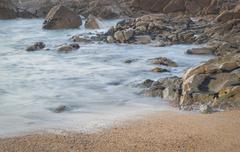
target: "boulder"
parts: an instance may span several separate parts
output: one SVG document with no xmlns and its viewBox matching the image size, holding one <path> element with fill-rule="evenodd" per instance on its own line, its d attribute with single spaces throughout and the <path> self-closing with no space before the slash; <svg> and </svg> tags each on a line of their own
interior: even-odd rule
<svg viewBox="0 0 240 152">
<path fill-rule="evenodd" d="M 171 101 L 172 104 L 177 105 L 178 105 L 178 101 L 180 100 L 181 92 L 182 79 L 178 77 L 174 76 L 176 77 L 172 77 L 160 79 L 158 81 L 154 81 L 152 82 L 151 80 L 147 80 L 144 82 L 146 87 L 149 87 L 144 91 L 145 95 L 150 96 L 154 96 L 154 97 L 158 96 L 166 100 Z"/>
<path fill-rule="evenodd" d="M 157 57 L 159 58 L 150 59 L 150 61 L 152 64 L 156 64 L 168 66 L 177 67 L 177 66 L 176 62 L 172 61 L 172 60 L 165 57 Z"/>
<path fill-rule="evenodd" d="M 99 29 L 100 28 L 98 19 L 94 16 L 93 15 L 89 15 L 88 18 L 87 18 L 84 26 L 86 27 L 84 28 L 93 29 Z"/>
<path fill-rule="evenodd" d="M 10 0 L 1 0 L 0 3 L 0 19 L 13 19 L 17 17 L 17 11 L 15 7 L 14 6 L 13 2 Z"/>
<path fill-rule="evenodd" d="M 78 28 L 81 24 L 82 26 L 82 21 L 80 16 L 63 6 L 61 5 L 57 5 L 52 8 L 45 19 L 44 23 L 43 24 L 43 28 L 46 29 L 55 29 L 72 28 Z"/>
<path fill-rule="evenodd" d="M 35 51 L 40 50 L 44 48 L 45 48 L 46 45 L 42 42 L 37 42 L 32 45 L 28 47 L 27 47 L 26 51 Z"/>
<path fill-rule="evenodd" d="M 168 70 L 163 68 L 157 67 L 153 69 L 150 71 L 158 73 L 169 72 Z"/>
<path fill-rule="evenodd" d="M 62 52 L 69 52 L 73 50 L 79 49 L 80 47 L 78 44 L 74 43 L 75 44 L 63 45 L 57 48 L 57 51 Z"/>
</svg>

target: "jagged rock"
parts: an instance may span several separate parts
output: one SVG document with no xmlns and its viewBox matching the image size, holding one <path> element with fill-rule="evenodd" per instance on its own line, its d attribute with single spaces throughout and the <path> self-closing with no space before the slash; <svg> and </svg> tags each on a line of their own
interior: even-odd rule
<svg viewBox="0 0 240 152">
<path fill-rule="evenodd" d="M 89 15 L 88 18 L 87 18 L 84 26 L 86 27 L 84 28 L 93 29 L 99 29 L 100 28 L 98 19 L 94 16 L 93 15 Z"/>
<path fill-rule="evenodd" d="M 43 28 L 46 29 L 54 29 L 71 28 L 78 28 L 82 23 L 81 17 L 65 7 L 61 5 L 57 5 L 52 8 L 45 19 L 44 23 L 43 24 Z"/>
<path fill-rule="evenodd" d="M 156 64 L 168 66 L 176 67 L 177 65 L 175 62 L 170 59 L 169 59 L 165 57 L 157 57 L 159 58 L 150 59 L 150 61 L 152 64 Z"/>
<path fill-rule="evenodd" d="M 28 47 L 27 47 L 26 51 L 35 51 L 40 50 L 44 48 L 45 48 L 46 45 L 42 42 L 37 42 L 32 45 Z"/>
</svg>

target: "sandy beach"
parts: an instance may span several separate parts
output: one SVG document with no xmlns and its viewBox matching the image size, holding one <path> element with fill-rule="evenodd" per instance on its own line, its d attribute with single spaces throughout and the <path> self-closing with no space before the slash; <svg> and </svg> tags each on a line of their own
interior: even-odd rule
<svg viewBox="0 0 240 152">
<path fill-rule="evenodd" d="M 162 112 L 150 115 L 142 119 L 135 121 L 127 122 L 124 124 L 110 129 L 106 129 L 100 132 L 91 134 L 69 133 L 68 134 L 60 135 L 45 133 L 37 134 L 32 134 L 20 137 L 0 139 L 0 152 L 44 152 L 49 151 L 54 152 L 58 152 L 62 151 L 67 152 L 96 152 L 129 151 L 143 152 L 150 151 L 170 152 L 174 151 L 183 152 L 213 152 L 211 151 L 224 152 L 229 151 L 234 152 L 238 152 L 240 148 L 240 135 L 239 131 L 240 125 L 240 111 L 238 110 L 232 111 L 222 112 L 206 115 L 194 113 L 166 112 Z"/>
</svg>

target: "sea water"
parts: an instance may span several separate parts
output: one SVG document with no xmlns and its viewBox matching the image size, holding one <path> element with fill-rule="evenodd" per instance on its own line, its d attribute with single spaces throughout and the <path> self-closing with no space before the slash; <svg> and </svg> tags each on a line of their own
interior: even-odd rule
<svg viewBox="0 0 240 152">
<path fill-rule="evenodd" d="M 54 130 L 61 129 L 69 131 L 92 131 L 109 126 L 117 121 L 138 117 L 153 112 L 169 110 L 174 110 L 163 100 L 159 98 L 147 97 L 140 94 L 141 89 L 136 85 L 147 79 L 157 80 L 157 79 L 169 76 L 181 76 L 186 69 L 212 57 L 210 56 L 202 56 L 186 55 L 185 50 L 200 46 L 190 45 L 176 45 L 164 47 L 154 47 L 150 45 L 118 44 L 109 44 L 96 42 L 85 44 L 80 44 L 80 49 L 67 53 L 60 53 L 56 51 L 57 46 L 67 43 L 72 43 L 69 39 L 72 35 L 81 34 L 89 35 L 105 31 L 112 25 L 116 24 L 116 20 L 108 21 L 102 21 L 102 29 L 98 30 L 87 30 L 82 27 L 78 29 L 62 30 L 44 30 L 41 28 L 43 19 L 19 19 L 15 20 L 4 20 L 0 21 L 0 137 L 14 135 L 24 132 L 28 132 L 40 130 Z M 157 57 L 167 57 L 177 62 L 178 66 L 173 68 L 167 67 L 170 71 L 169 73 L 154 73 L 150 71 L 157 66 L 151 64 L 148 60 Z M 45 42 L 47 50 L 31 52 L 25 51 L 26 47 L 34 43 L 40 41 Z M 67 110 L 61 113 L 55 113 L 54 109 L 60 106 L 66 106 Z M 134 63 L 126 64 L 124 60 L 134 59 Z"/>
</svg>

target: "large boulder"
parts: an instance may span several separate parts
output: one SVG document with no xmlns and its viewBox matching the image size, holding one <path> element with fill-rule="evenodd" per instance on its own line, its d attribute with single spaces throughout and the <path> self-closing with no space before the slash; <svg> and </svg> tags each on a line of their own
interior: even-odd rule
<svg viewBox="0 0 240 152">
<path fill-rule="evenodd" d="M 61 5 L 57 5 L 52 8 L 45 19 L 44 23 L 43 24 L 43 28 L 46 29 L 55 29 L 72 28 L 78 28 L 82 23 L 81 17 L 72 11 Z"/>
<path fill-rule="evenodd" d="M 198 106 L 204 104 L 210 105 L 211 107 L 224 109 L 228 108 L 239 107 L 240 105 L 240 54 L 236 54 L 234 55 L 230 55 L 210 60 L 205 63 L 189 69 L 184 75 L 183 78 L 182 93 L 180 101 L 180 106 L 183 108 L 191 109 L 195 106 Z"/>
<path fill-rule="evenodd" d="M 16 8 L 15 9 L 14 5 L 11 0 L 1 0 L 0 3 L 0 19 L 13 19 L 17 17 Z"/>
</svg>

